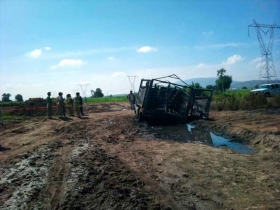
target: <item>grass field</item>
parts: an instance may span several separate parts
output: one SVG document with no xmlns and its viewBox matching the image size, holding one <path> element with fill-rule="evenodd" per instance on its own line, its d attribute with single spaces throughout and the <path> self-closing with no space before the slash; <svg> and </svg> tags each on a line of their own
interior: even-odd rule
<svg viewBox="0 0 280 210">
<path fill-rule="evenodd" d="M 113 97 L 107 96 L 109 97 L 105 96 L 107 97 L 97 98 L 88 98 L 86 102 L 84 99 L 84 103 L 96 103 L 111 102 L 128 102 L 128 98 L 127 100 L 126 96 L 119 96 Z"/>
<path fill-rule="evenodd" d="M 24 116 L 16 115 L 11 115 L 8 113 L 3 113 L 2 118 L 1 116 L 0 121 L 3 120 L 22 120 L 26 119 L 26 116 L 22 115 Z"/>
</svg>

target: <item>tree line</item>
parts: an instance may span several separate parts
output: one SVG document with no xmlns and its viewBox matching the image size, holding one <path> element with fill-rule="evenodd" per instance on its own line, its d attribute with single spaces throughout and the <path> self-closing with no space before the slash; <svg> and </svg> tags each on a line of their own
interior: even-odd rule
<svg viewBox="0 0 280 210">
<path fill-rule="evenodd" d="M 10 102 L 13 100 L 10 100 L 11 94 L 9 93 L 3 93 L 2 96 L 2 102 Z M 23 102 L 23 98 L 21 94 L 17 94 L 15 97 L 15 100 L 19 102 Z"/>
</svg>

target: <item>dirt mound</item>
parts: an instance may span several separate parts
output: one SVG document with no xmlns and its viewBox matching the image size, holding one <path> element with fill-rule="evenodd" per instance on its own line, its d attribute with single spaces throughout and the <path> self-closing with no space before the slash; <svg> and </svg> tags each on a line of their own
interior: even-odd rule
<svg viewBox="0 0 280 210">
<path fill-rule="evenodd" d="M 120 111 L 129 109 L 129 105 L 126 103 L 97 103 L 95 104 L 88 104 L 87 103 L 86 108 L 89 113 L 98 113 L 105 112 Z"/>
</svg>

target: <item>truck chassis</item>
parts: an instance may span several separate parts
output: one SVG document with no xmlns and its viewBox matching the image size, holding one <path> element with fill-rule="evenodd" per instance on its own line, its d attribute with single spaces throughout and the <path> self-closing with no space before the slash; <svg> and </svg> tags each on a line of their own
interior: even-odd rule
<svg viewBox="0 0 280 210">
<path fill-rule="evenodd" d="M 212 98 L 213 90 L 199 88 L 195 88 L 187 84 L 174 74 L 169 76 L 153 79 L 142 79 L 139 87 L 138 96 L 136 102 L 136 116 L 139 121 L 145 120 L 150 121 L 168 122 L 181 123 L 185 123 L 190 121 L 196 118 L 208 119 L 209 114 L 209 110 Z M 166 80 L 168 78 L 176 79 L 180 81 L 180 84 L 173 83 Z"/>
</svg>

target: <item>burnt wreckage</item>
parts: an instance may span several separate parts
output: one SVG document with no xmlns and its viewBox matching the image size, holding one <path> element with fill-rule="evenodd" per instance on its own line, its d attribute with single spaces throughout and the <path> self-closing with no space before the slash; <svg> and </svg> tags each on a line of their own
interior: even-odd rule
<svg viewBox="0 0 280 210">
<path fill-rule="evenodd" d="M 174 74 L 169 76 L 153 79 L 142 79 L 140 85 L 136 102 L 136 114 L 139 121 L 145 120 L 158 121 L 166 121 L 180 123 L 184 123 L 192 120 L 198 118 L 208 119 L 210 105 L 211 103 L 213 90 L 199 88 L 195 88 L 189 85 L 188 85 L 177 76 Z M 179 80 L 180 84 L 172 83 L 166 80 L 164 80 L 170 78 Z"/>
</svg>

